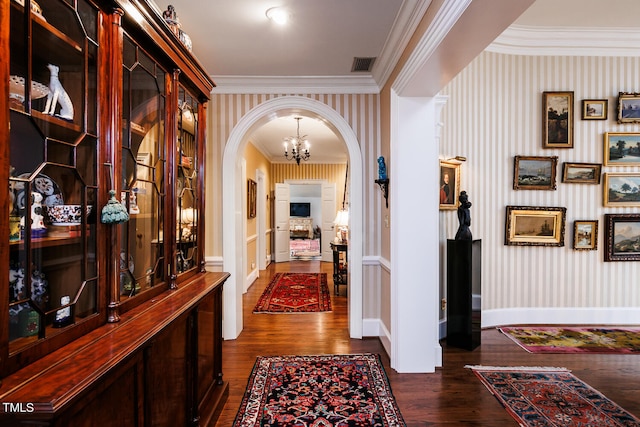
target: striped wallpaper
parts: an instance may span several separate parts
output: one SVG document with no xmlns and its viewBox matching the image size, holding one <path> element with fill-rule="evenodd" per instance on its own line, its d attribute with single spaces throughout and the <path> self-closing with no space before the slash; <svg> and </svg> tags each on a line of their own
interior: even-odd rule
<svg viewBox="0 0 640 427">
<path fill-rule="evenodd" d="M 450 96 L 441 117 L 444 123 L 440 151 L 441 157 L 466 156 L 467 160 L 462 166 L 462 188 L 470 194 L 473 238 L 483 240 L 482 287 L 482 311 L 527 308 L 594 308 L 594 313 L 600 309 L 625 308 L 631 313 L 630 319 L 637 323 L 640 304 L 640 262 L 604 262 L 604 213 L 640 213 L 640 208 L 604 208 L 602 185 L 566 184 L 561 182 L 562 162 L 603 162 L 603 133 L 609 131 L 640 131 L 640 126 L 633 124 L 620 125 L 615 121 L 617 92 L 640 92 L 640 57 L 589 57 L 523 56 L 485 52 L 478 57 L 445 88 L 442 94 Z M 521 247 L 504 245 L 506 205 L 537 206 L 559 206 L 567 208 L 565 247 Z M 541 140 L 542 91 L 575 91 L 575 140 L 573 149 L 543 149 Z M 514 155 L 535 156 L 559 156 L 557 191 L 513 190 Z M 599 220 L 598 251 L 577 251 L 572 249 L 574 220 Z M 609 99 L 608 121 L 581 120 L 581 99 Z M 442 239 L 453 238 L 458 226 L 456 211 L 441 211 Z M 603 167 L 603 172 L 640 172 L 639 167 Z M 558 319 L 546 318 L 547 324 L 561 319 L 563 310 L 557 310 Z M 577 322 L 590 320 L 586 317 L 573 319 Z"/>
<path fill-rule="evenodd" d="M 290 163 L 271 163 L 271 190 L 275 191 L 275 184 L 284 182 L 288 180 L 325 180 L 336 184 L 336 207 L 341 209 L 344 191 L 346 164 L 324 164 L 302 163 L 298 165 L 292 162 Z M 346 204 L 348 207 L 348 190 L 347 192 Z"/>
<path fill-rule="evenodd" d="M 363 186 L 363 218 L 351 218 L 352 226 L 363 226 L 363 256 L 380 254 L 380 228 L 383 205 L 381 201 L 381 194 L 374 181 L 377 177 L 377 158 L 380 154 L 380 126 L 379 121 L 380 99 L 378 94 L 290 94 L 297 96 L 304 96 L 323 103 L 332 108 L 343 117 L 350 125 L 360 142 L 364 169 Z M 282 94 L 215 94 L 215 88 L 208 106 L 207 130 L 208 134 L 207 150 L 206 197 L 208 220 L 206 224 L 206 245 L 207 257 L 222 257 L 222 158 L 225 145 L 232 130 L 245 114 L 262 103 L 275 98 L 288 95 Z M 338 165 L 318 165 L 308 164 L 309 176 L 318 177 L 324 172 L 340 175 L 336 182 L 343 183 L 345 170 Z M 272 181 L 278 183 L 279 174 L 296 174 L 307 169 L 302 167 L 298 168 L 290 165 L 274 166 Z M 365 316 L 372 311 L 379 311 L 378 307 L 367 308 L 368 300 L 377 300 L 377 297 L 365 295 Z M 343 187 L 336 185 L 337 193 L 341 204 Z M 363 281 L 379 279 L 368 279 L 366 271 Z M 286 168 L 293 168 L 298 170 L 286 172 Z"/>
</svg>

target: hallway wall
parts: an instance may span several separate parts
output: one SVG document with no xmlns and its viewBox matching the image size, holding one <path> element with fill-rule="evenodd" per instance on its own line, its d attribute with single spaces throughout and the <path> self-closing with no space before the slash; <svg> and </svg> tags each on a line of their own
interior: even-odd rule
<svg viewBox="0 0 640 427">
<path fill-rule="evenodd" d="M 352 226 L 361 226 L 363 231 L 363 254 L 364 258 L 377 256 L 380 252 L 380 207 L 383 202 L 379 190 L 374 182 L 377 176 L 377 158 L 380 150 L 379 125 L 379 96 L 374 94 L 311 94 L 305 95 L 295 94 L 321 102 L 333 109 L 348 122 L 360 142 L 364 166 L 363 205 L 364 217 L 360 220 L 352 218 Z M 208 220 L 205 246 L 208 265 L 221 263 L 222 254 L 222 156 L 230 133 L 242 117 L 261 103 L 283 96 L 282 94 L 216 94 L 214 89 L 209 107 L 207 152 L 206 199 Z M 380 319 L 379 263 L 365 263 L 363 270 L 364 293 L 363 298 L 363 318 Z M 337 187 L 337 193 L 342 195 L 342 190 Z M 343 169 L 341 179 L 345 179 Z M 276 178 L 272 176 L 273 183 Z"/>
<path fill-rule="evenodd" d="M 638 323 L 640 311 L 640 290 L 637 279 L 640 274 L 640 262 L 604 262 L 605 240 L 604 213 L 640 213 L 640 208 L 604 208 L 602 185 L 561 183 L 562 162 L 603 162 L 603 133 L 607 131 L 640 131 L 638 124 L 617 124 L 615 117 L 618 92 L 637 92 L 640 75 L 640 57 L 597 57 L 523 56 L 484 52 L 454 79 L 442 92 L 450 97 L 443 112 L 441 159 L 466 155 L 467 161 L 462 164 L 461 188 L 470 194 L 473 238 L 483 240 L 482 287 L 483 326 L 514 323 Z M 504 246 L 506 205 L 527 206 L 558 206 L 567 207 L 565 247 Z M 573 149 L 542 149 L 542 91 L 574 91 L 575 108 L 575 140 Z M 514 155 L 535 156 L 558 156 L 557 191 L 513 190 Z M 572 246 L 574 220 L 599 220 L 598 251 L 575 251 Z M 581 120 L 581 99 L 609 99 L 608 121 Z M 458 224 L 456 211 L 440 211 L 441 246 L 454 237 Z M 640 172 L 639 167 L 603 167 L 603 172 Z M 443 274 L 441 287 L 447 281 Z"/>
</svg>

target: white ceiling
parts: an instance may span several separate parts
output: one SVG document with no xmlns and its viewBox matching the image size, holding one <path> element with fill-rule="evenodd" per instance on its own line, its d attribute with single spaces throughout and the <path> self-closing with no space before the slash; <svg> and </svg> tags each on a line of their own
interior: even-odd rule
<svg viewBox="0 0 640 427">
<path fill-rule="evenodd" d="M 194 54 L 217 84 L 213 92 L 278 93 L 312 93 L 313 88 L 326 88 L 326 93 L 348 93 L 347 87 L 374 93 L 383 85 L 404 47 L 432 0 L 166 0 L 166 4 L 158 3 L 158 8 L 163 11 L 169 3 L 174 6 L 183 29 L 192 38 Z M 547 34 L 540 39 L 556 48 L 561 45 L 569 49 L 574 45 L 584 47 L 587 31 L 599 26 L 588 47 L 602 50 L 626 47 L 628 52 L 638 53 L 640 0 L 536 0 L 498 40 L 503 44 L 532 44 L 536 34 Z M 311 162 L 326 163 L 346 162 L 347 154 L 344 144 L 329 127 L 311 117 L 305 117 L 300 123 L 301 133 L 307 134 L 311 143 Z M 294 112 L 283 112 L 280 116 L 254 131 L 250 138 L 254 145 L 273 161 L 285 161 L 282 156 L 282 138 L 295 134 Z M 275 6 L 287 7 L 291 12 L 291 24 L 281 28 L 266 18 L 265 10 Z M 351 73 L 353 57 L 377 57 L 371 73 Z M 483 13 L 502 14 L 503 8 L 491 10 L 492 0 L 470 0 L 482 6 Z M 444 3 L 461 3 L 465 0 L 443 0 Z M 513 0 L 514 3 L 528 4 L 527 0 Z M 463 51 L 464 46 L 457 50 L 449 49 L 447 53 Z"/>
</svg>

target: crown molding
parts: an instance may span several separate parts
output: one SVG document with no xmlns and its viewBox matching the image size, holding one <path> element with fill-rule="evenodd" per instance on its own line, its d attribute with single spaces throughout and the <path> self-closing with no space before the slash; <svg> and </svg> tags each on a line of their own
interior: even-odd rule
<svg viewBox="0 0 640 427">
<path fill-rule="evenodd" d="M 624 28 L 564 27 L 543 27 L 516 25 L 511 25 L 486 49 L 487 51 L 506 54 L 536 56 L 640 56 L 640 29 L 628 27 Z"/>
<path fill-rule="evenodd" d="M 211 93 L 226 94 L 340 94 L 348 93 L 355 94 L 376 94 L 380 93 L 380 88 L 370 74 L 359 76 L 216 76 L 211 76 L 217 85 Z"/>
</svg>

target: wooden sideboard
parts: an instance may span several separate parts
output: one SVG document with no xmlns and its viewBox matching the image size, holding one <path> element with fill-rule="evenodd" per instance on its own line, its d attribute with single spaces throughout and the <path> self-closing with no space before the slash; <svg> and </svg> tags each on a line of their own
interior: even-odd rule
<svg viewBox="0 0 640 427">
<path fill-rule="evenodd" d="M 78 426 L 124 427 L 129 426 L 208 426 L 222 408 L 228 394 L 228 384 L 222 379 L 222 338 L 221 323 L 223 282 L 228 278 L 228 273 L 205 273 L 177 289 L 165 292 L 124 314 L 118 323 L 106 324 L 3 379 L 0 389 L 0 401 L 3 405 L 0 415 L 0 425 L 8 427 L 29 425 L 69 427 Z"/>
</svg>

